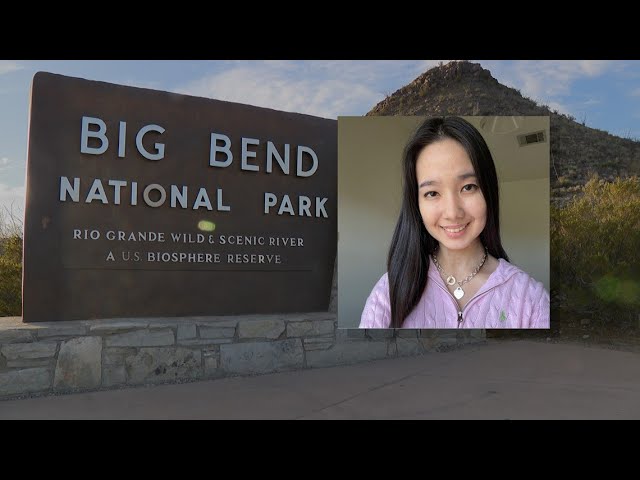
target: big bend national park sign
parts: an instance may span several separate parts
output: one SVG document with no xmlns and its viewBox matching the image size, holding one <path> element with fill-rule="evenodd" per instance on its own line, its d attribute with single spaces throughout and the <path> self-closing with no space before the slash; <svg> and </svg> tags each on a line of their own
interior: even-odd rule
<svg viewBox="0 0 640 480">
<path fill-rule="evenodd" d="M 110 318 L 192 316 L 327 311 L 329 302 L 337 240 L 337 121 L 228 102 L 93 81 L 40 72 L 33 78 L 30 111 L 24 244 L 23 317 L 25 322 Z"/>
</svg>

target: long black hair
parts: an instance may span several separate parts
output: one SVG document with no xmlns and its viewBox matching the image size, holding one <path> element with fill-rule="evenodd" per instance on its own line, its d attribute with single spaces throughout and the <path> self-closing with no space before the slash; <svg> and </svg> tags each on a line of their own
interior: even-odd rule
<svg viewBox="0 0 640 480">
<path fill-rule="evenodd" d="M 458 117 L 437 117 L 425 120 L 418 128 L 405 146 L 403 158 L 403 198 L 400 214 L 394 232 L 388 255 L 387 264 L 391 312 L 391 328 L 400 328 L 405 319 L 416 306 L 427 284 L 427 276 L 429 265 L 429 255 L 437 249 L 438 243 L 426 230 L 419 210 L 416 165 L 417 158 L 422 149 L 431 144 L 448 138 L 456 141 L 463 146 L 469 156 L 487 207 L 486 225 L 480 235 L 481 242 L 494 258 L 503 258 L 508 261 L 508 257 L 501 244 L 499 224 L 499 191 L 497 175 L 493 159 L 489 149 L 481 134 L 468 122 Z"/>
</svg>

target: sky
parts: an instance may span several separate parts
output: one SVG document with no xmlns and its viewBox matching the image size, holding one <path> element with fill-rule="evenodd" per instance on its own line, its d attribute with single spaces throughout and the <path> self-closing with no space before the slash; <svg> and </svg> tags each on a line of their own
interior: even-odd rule
<svg viewBox="0 0 640 480">
<path fill-rule="evenodd" d="M 94 80 L 211 98 L 330 118 L 363 115 L 384 98 L 410 82 L 430 68 L 448 60 L 343 60 L 283 61 L 145 60 L 51 60 L 41 61 L 0 60 L 0 211 L 22 218 L 24 208 L 29 92 L 31 80 L 36 72 L 43 71 Z M 470 60 L 489 70 L 501 84 L 519 89 L 522 94 L 559 112 L 572 115 L 580 122 L 622 137 L 640 139 L 640 61 L 561 60 Z"/>
</svg>

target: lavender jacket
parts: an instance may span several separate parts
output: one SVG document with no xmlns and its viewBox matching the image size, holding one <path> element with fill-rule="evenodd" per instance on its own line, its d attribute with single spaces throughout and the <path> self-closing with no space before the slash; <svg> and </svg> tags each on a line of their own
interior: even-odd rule
<svg viewBox="0 0 640 480">
<path fill-rule="evenodd" d="M 431 329 L 468 328 L 498 328 L 513 329 L 518 328 L 545 329 L 550 327 L 550 304 L 549 295 L 542 283 L 535 280 L 522 270 L 503 259 L 499 259 L 499 265 L 475 295 L 460 312 L 455 299 L 447 289 L 432 260 L 430 260 L 427 285 L 417 305 L 404 321 L 402 328 Z M 360 328 L 389 328 L 391 320 L 388 277 L 386 272 L 374 287 L 368 298 L 361 317 Z"/>
</svg>

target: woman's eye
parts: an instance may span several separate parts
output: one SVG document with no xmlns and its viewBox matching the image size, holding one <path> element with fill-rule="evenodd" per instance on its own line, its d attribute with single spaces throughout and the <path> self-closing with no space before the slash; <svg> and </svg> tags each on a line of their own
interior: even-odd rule
<svg viewBox="0 0 640 480">
<path fill-rule="evenodd" d="M 469 185 L 465 185 L 462 190 L 466 192 L 470 192 L 474 191 L 478 189 L 478 186 L 474 184 L 467 184 Z"/>
<path fill-rule="evenodd" d="M 429 191 L 424 194 L 425 199 L 426 198 L 435 198 L 433 197 L 437 196 L 437 192 L 433 191 Z"/>
</svg>

